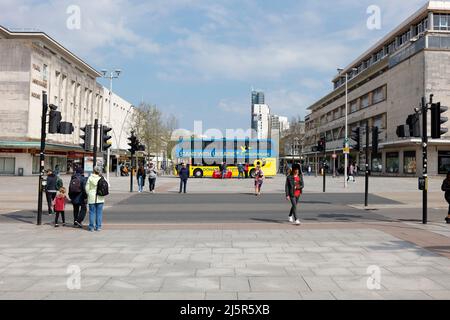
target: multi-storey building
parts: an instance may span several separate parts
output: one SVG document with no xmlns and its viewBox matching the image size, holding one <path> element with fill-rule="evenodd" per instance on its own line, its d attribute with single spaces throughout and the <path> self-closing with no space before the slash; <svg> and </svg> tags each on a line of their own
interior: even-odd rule
<svg viewBox="0 0 450 320">
<path fill-rule="evenodd" d="M 109 112 L 109 99 L 112 99 L 111 117 L 113 150 L 127 149 L 127 135 L 129 131 L 129 124 L 126 120 L 133 111 L 131 104 L 114 94 L 110 98 L 109 91 L 95 81 L 101 74 L 46 34 L 42 32 L 14 32 L 0 26 L 0 174 L 18 174 L 20 168 L 25 175 L 37 174 L 39 170 L 39 155 L 43 91 L 47 93 L 48 103 L 56 105 L 61 113 L 63 121 L 73 122 L 74 131 L 71 135 L 47 134 L 46 168 L 53 168 L 58 164 L 62 172 L 68 170 L 77 162 L 81 162 L 86 153 L 80 146 L 81 128 L 88 124 L 93 124 L 95 119 L 99 119 L 100 124 L 107 124 Z"/>
<path fill-rule="evenodd" d="M 268 105 L 264 104 L 254 104 L 252 107 L 252 132 L 255 136 L 252 138 L 259 139 L 266 139 L 270 137 L 270 109 Z"/>
<path fill-rule="evenodd" d="M 348 77 L 348 127 L 349 137 L 353 128 L 369 126 L 379 128 L 379 151 L 368 159 L 372 172 L 387 175 L 421 175 L 422 167 L 421 138 L 399 138 L 396 133 L 397 126 L 405 124 L 408 115 L 413 114 L 415 107 L 419 107 L 422 98 L 434 93 L 434 101 L 439 101 L 444 105 L 450 106 L 450 3 L 443 1 L 430 1 L 418 11 L 351 63 L 333 79 L 334 90 L 309 107 L 310 114 L 306 118 L 306 138 L 307 161 L 312 164 L 324 160 L 311 150 L 322 137 L 326 138 L 327 160 L 331 168 L 343 168 L 344 162 L 343 150 L 345 131 L 346 73 Z M 443 174 L 450 170 L 450 132 L 438 140 L 430 140 L 428 150 L 428 174 Z M 364 154 L 352 151 L 349 160 L 357 163 L 363 168 L 366 162 Z M 365 137 L 363 132 L 361 142 L 364 146 Z M 332 154 L 337 155 L 333 166 Z"/>
</svg>

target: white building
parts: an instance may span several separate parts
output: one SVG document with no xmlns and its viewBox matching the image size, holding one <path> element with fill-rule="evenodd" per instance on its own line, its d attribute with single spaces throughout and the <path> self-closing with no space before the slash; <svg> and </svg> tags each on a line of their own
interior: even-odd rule
<svg viewBox="0 0 450 320">
<path fill-rule="evenodd" d="M 270 128 L 270 119 L 271 121 L 270 112 L 270 107 L 266 104 L 254 104 L 252 107 L 252 129 L 254 136 L 253 138 L 261 139 L 265 139 L 269 138 Z"/>
<path fill-rule="evenodd" d="M 58 164 L 62 172 L 71 168 L 76 163 L 81 163 L 84 157 L 90 154 L 81 148 L 80 129 L 87 124 L 93 124 L 96 118 L 102 125 L 107 123 L 109 108 L 109 91 L 95 81 L 101 74 L 85 62 L 43 32 L 13 32 L 1 26 L 0 28 L 0 174 L 19 174 L 19 168 L 26 175 L 37 174 L 39 170 L 39 157 L 42 105 L 42 96 L 45 91 L 48 96 L 48 103 L 56 105 L 62 114 L 62 120 L 73 123 L 74 131 L 72 135 L 47 134 L 46 168 L 53 168 Z M 127 149 L 126 139 L 129 132 L 129 124 L 125 121 L 133 109 L 130 103 L 113 94 L 112 120 L 113 136 L 113 149 Z"/>
</svg>

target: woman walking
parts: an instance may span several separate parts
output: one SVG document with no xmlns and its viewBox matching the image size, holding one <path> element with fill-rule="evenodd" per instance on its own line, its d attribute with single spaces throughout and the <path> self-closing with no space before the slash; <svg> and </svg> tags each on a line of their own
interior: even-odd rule
<svg viewBox="0 0 450 320">
<path fill-rule="evenodd" d="M 289 222 L 294 223 L 297 225 L 301 225 L 300 221 L 297 216 L 297 205 L 303 189 L 304 185 L 303 179 L 299 173 L 299 169 L 295 168 L 296 169 L 291 170 L 290 174 L 287 176 L 286 183 L 285 187 L 286 199 L 291 202 L 291 209 L 289 215 Z"/>
<path fill-rule="evenodd" d="M 142 193 L 143 191 L 144 186 L 146 177 L 146 174 L 144 169 L 143 166 L 139 166 L 138 170 L 137 171 L 137 175 L 138 189 L 139 193 Z"/>
<path fill-rule="evenodd" d="M 150 193 L 154 193 L 155 191 L 155 187 L 157 176 L 157 171 L 156 171 L 154 166 L 153 163 L 150 163 L 148 169 L 147 173 L 149 178 L 149 189 Z"/>
<path fill-rule="evenodd" d="M 89 214 L 89 231 L 101 231 L 102 227 L 102 220 L 104 201 L 105 203 L 104 196 L 98 195 L 99 191 L 99 181 L 104 178 L 101 176 L 102 168 L 98 166 L 95 166 L 92 175 L 88 179 L 86 185 L 86 192 L 88 196 Z M 104 179 L 103 182 L 107 182 Z"/>
<path fill-rule="evenodd" d="M 255 195 L 258 196 L 261 194 L 261 188 L 265 178 L 264 175 L 264 173 L 259 165 L 256 167 L 255 174 Z"/>
<path fill-rule="evenodd" d="M 444 193 L 445 191 L 445 199 L 449 205 L 449 208 L 447 217 L 445 219 L 446 223 L 449 224 L 450 224 L 450 172 L 448 172 L 447 175 L 446 179 L 443 181 L 441 189 Z"/>
</svg>

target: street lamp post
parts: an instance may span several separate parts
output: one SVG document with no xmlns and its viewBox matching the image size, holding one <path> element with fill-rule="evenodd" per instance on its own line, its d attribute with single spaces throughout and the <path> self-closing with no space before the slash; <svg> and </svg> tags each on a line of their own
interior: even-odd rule
<svg viewBox="0 0 450 320">
<path fill-rule="evenodd" d="M 121 69 L 116 69 L 116 70 L 109 72 L 106 70 L 102 70 L 103 78 L 108 79 L 109 79 L 110 83 L 109 96 L 109 108 L 108 121 L 107 125 L 112 128 L 111 124 L 112 102 L 113 79 L 117 79 L 121 73 Z M 110 181 L 109 182 L 110 175 L 109 177 L 110 169 L 110 155 L 111 157 L 110 150 L 112 148 L 108 148 L 107 151 L 106 172 L 107 177 L 106 178 L 109 183 Z M 116 140 L 116 146 L 118 142 Z"/>
<path fill-rule="evenodd" d="M 345 136 L 344 141 L 345 145 L 344 156 L 344 188 L 347 188 L 348 186 L 347 178 L 348 174 L 347 168 L 348 164 L 348 155 L 347 151 L 349 147 L 348 130 L 348 77 L 348 72 L 346 72 L 345 75 Z M 342 72 L 345 70 L 340 68 L 338 71 L 342 78 Z M 357 69 L 352 67 L 351 71 L 357 71 Z"/>
</svg>

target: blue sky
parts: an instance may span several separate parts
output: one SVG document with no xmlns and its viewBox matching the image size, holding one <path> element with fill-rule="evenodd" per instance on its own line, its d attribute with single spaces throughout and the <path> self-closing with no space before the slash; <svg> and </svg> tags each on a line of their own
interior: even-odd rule
<svg viewBox="0 0 450 320">
<path fill-rule="evenodd" d="M 425 0 L 279 0 L 219 0 L 215 1 L 177 0 L 138 1 L 134 0 L 52 0 L 48 1 L 18 0 L 0 0 L 0 24 L 10 28 L 35 28 L 44 31 L 97 69 L 118 68 L 124 70 L 121 78 L 114 83 L 114 90 L 136 106 L 142 99 L 158 106 L 166 113 L 173 113 L 178 117 L 180 128 L 192 129 L 194 120 L 203 120 L 203 128 L 248 128 L 250 124 L 250 92 L 252 87 L 263 90 L 274 113 L 291 117 L 297 115 L 304 116 L 309 105 L 331 90 L 331 80 L 339 66 L 345 66 L 424 4 Z M 381 30 L 369 30 L 366 23 L 369 16 L 366 9 L 371 5 L 377 5 L 381 10 Z M 65 24 L 70 15 L 65 12 L 70 5 L 78 5 L 81 13 L 81 29 L 69 30 Z"/>
</svg>

